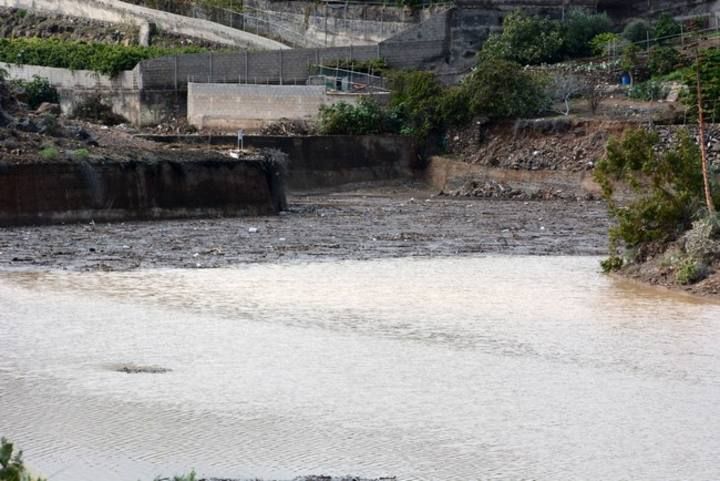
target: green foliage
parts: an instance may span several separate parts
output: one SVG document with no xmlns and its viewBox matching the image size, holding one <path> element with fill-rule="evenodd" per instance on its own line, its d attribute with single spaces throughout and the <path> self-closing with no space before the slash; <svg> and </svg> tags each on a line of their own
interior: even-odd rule
<svg viewBox="0 0 720 481">
<path fill-rule="evenodd" d="M 362 73 L 366 73 L 376 75 L 381 75 L 390 69 L 384 59 L 380 58 L 378 59 L 373 59 L 362 61 L 344 59 L 339 61 L 337 64 L 338 68 Z"/>
<path fill-rule="evenodd" d="M 154 481 L 197 481 L 197 476 L 195 471 L 191 469 L 191 472 L 186 474 L 180 475 L 176 475 L 171 478 L 164 478 L 156 477 Z"/>
<path fill-rule="evenodd" d="M 612 27 L 612 23 L 609 17 L 605 13 L 599 14 L 588 13 L 585 9 L 573 9 L 569 13 L 563 26 L 563 35 L 564 39 L 563 54 L 567 57 L 585 57 L 590 56 L 593 52 L 593 47 L 590 42 L 599 35 L 609 33 Z"/>
<path fill-rule="evenodd" d="M 80 148 L 71 152 L 71 156 L 73 160 L 80 161 L 87 160 L 89 157 L 89 152 L 88 150 L 84 148 Z"/>
<path fill-rule="evenodd" d="M 623 267 L 624 261 L 620 256 L 615 255 L 611 255 L 611 256 L 601 262 L 601 267 L 604 273 L 608 273 L 620 270 Z"/>
<path fill-rule="evenodd" d="M 351 105 L 343 102 L 321 107 L 319 118 L 319 133 L 330 135 L 361 135 L 399 132 L 399 127 L 392 113 L 381 108 L 373 99 L 365 97 L 356 105 Z"/>
<path fill-rule="evenodd" d="M 638 57 L 640 49 L 637 45 L 631 43 L 631 44 L 626 45 L 623 51 L 621 59 L 620 66 L 623 70 L 629 72 L 633 71 L 639 62 Z"/>
<path fill-rule="evenodd" d="M 682 62 L 680 53 L 674 47 L 658 46 L 652 48 L 649 53 L 648 65 L 651 75 L 656 76 L 660 76 L 668 74 L 674 71 Z"/>
<path fill-rule="evenodd" d="M 698 147 L 686 131 L 678 136 L 676 149 L 662 153 L 658 151 L 659 136 L 653 133 L 640 129 L 626 132 L 622 139 L 612 139 L 608 144 L 606 157 L 599 162 L 594 173 L 595 178 L 602 188 L 604 197 L 608 204 L 610 213 L 617 223 L 610 230 L 611 255 L 615 255 L 617 247 L 622 243 L 629 248 L 636 248 L 648 243 L 657 242 L 663 243 L 673 240 L 690 227 L 693 219 L 701 211 L 703 204 L 703 181 Z M 621 202 L 615 195 L 619 186 L 632 191 L 631 200 Z"/>
<path fill-rule="evenodd" d="M 153 47 L 127 46 L 64 40 L 53 38 L 46 39 L 36 38 L 1 38 L 0 43 L 0 61 L 19 64 L 38 65 L 76 70 L 91 70 L 112 76 L 122 71 L 134 68 L 140 61 L 151 58 L 186 53 L 195 53 L 203 50 L 196 47 L 188 47 L 169 49 Z"/>
<path fill-rule="evenodd" d="M 518 10 L 511 13 L 504 20 L 502 34 L 492 34 L 483 47 L 479 54 L 482 60 L 495 59 L 502 59 L 530 65 L 557 61 L 561 58 L 562 50 L 565 43 L 560 23 L 546 18 L 530 16 Z"/>
<path fill-rule="evenodd" d="M 59 152 L 57 148 L 53 146 L 49 146 L 45 147 L 39 152 L 41 157 L 45 160 L 56 160 L 59 156 Z"/>
<path fill-rule="evenodd" d="M 593 55 L 599 56 L 608 54 L 610 46 L 614 44 L 621 46 L 623 41 L 622 37 L 617 34 L 609 32 L 605 32 L 597 35 L 589 42 L 590 49 Z"/>
<path fill-rule="evenodd" d="M 634 84 L 629 90 L 628 95 L 631 99 L 646 101 L 657 101 L 666 98 L 669 92 L 668 89 L 662 81 L 650 80 L 645 82 Z"/>
<path fill-rule="evenodd" d="M 646 41 L 648 37 L 648 32 L 652 38 L 653 34 L 653 30 L 649 23 L 644 20 L 634 20 L 626 26 L 622 34 L 625 39 L 631 42 L 636 43 Z"/>
<path fill-rule="evenodd" d="M 396 72 L 390 77 L 391 91 L 390 106 L 403 120 L 402 133 L 424 138 L 441 124 L 441 106 L 440 99 L 444 93 L 441 85 L 432 73 L 417 71 Z"/>
<path fill-rule="evenodd" d="M 547 99 L 544 89 L 544 83 L 537 77 L 523 69 L 519 64 L 504 60 L 494 59 L 481 61 L 472 74 L 465 79 L 462 88 L 466 95 L 469 112 L 473 116 L 483 116 L 493 119 L 517 118 L 535 115 L 547 107 Z"/>
<path fill-rule="evenodd" d="M 0 481 L 41 481 L 40 479 L 32 477 L 27 471 L 22 460 L 22 452 L 13 455 L 14 446 L 4 438 L 0 438 Z"/>
<path fill-rule="evenodd" d="M 458 127 L 465 125 L 472 120 L 472 115 L 468 101 L 467 87 L 457 86 L 453 86 L 446 90 L 440 100 L 440 104 L 439 108 L 440 114 L 445 126 Z"/>
<path fill-rule="evenodd" d="M 702 88 L 703 106 L 703 110 L 708 121 L 714 122 L 720 119 L 720 49 L 714 48 L 703 51 L 700 56 L 700 77 Z M 693 67 L 687 70 L 683 80 L 687 87 L 687 93 L 683 99 L 692 118 L 697 116 L 696 63 Z"/>
<path fill-rule="evenodd" d="M 31 81 L 15 80 L 12 82 L 13 86 L 20 89 L 23 93 L 28 105 L 32 109 L 37 109 L 43 102 L 56 103 L 60 102 L 57 90 L 52 86 L 47 78 L 43 78 L 35 75 Z"/>
<path fill-rule="evenodd" d="M 691 257 L 685 257 L 677 267 L 676 274 L 676 281 L 682 285 L 689 285 L 700 281 L 706 276 L 707 272 L 705 265 Z"/>
<path fill-rule="evenodd" d="M 656 22 L 654 28 L 654 37 L 663 40 L 667 40 L 667 37 L 673 37 L 681 34 L 681 25 L 670 15 L 666 13 L 663 13 Z"/>
</svg>

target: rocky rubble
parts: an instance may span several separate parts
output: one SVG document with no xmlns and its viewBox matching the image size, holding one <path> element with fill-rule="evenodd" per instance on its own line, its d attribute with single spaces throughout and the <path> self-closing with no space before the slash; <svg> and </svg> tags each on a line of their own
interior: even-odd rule
<svg viewBox="0 0 720 481">
<path fill-rule="evenodd" d="M 465 162 L 499 168 L 523 170 L 558 170 L 576 172 L 591 170 L 595 164 L 604 154 L 607 141 L 613 132 L 622 130 L 622 126 L 611 122 L 598 123 L 579 121 L 565 118 L 523 121 L 487 126 L 481 123 L 450 134 L 448 143 L 449 150 Z"/>
<path fill-rule="evenodd" d="M 579 196 L 574 193 L 569 192 L 559 189 L 540 189 L 530 190 L 526 188 L 521 188 L 491 180 L 482 181 L 471 179 L 458 189 L 447 192 L 442 192 L 438 195 L 453 197 L 468 197 L 488 199 L 521 200 L 574 200 L 581 201 L 594 199 L 593 195 L 589 193 Z"/>
</svg>

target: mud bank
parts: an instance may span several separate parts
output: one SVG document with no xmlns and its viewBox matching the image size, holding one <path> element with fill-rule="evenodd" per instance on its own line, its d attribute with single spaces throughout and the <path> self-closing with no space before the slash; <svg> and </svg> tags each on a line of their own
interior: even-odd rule
<svg viewBox="0 0 720 481">
<path fill-rule="evenodd" d="M 148 161 L 104 162 L 100 161 L 13 163 L 0 163 L 0 226 L 73 222 L 107 221 L 245 215 L 265 215 L 275 213 L 284 205 L 284 191 L 274 172 L 269 170 L 262 155 L 240 161 L 218 155 L 201 155 L 197 161 Z"/>
<path fill-rule="evenodd" d="M 141 268 L 208 268 L 255 262 L 288 262 L 329 259 L 365 259 L 416 256 L 448 256 L 474 254 L 541 255 L 604 255 L 607 251 L 608 221 L 605 204 L 597 202 L 476 200 L 436 197 L 436 192 L 403 186 L 381 187 L 334 194 L 289 196 L 290 210 L 280 216 L 106 224 L 23 227 L 0 229 L 0 268 L 11 269 L 127 270 Z"/>
</svg>

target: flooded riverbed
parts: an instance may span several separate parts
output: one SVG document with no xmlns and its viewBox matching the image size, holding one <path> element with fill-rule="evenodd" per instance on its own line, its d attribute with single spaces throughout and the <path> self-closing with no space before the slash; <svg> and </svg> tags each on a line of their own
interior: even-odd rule
<svg viewBox="0 0 720 481">
<path fill-rule="evenodd" d="M 720 478 L 720 305 L 609 279 L 599 274 L 597 257 L 502 257 L 498 256 L 247 265 L 231 269 L 142 271 L 106 273 L 0 273 L 0 432 L 24 448 L 28 464 L 54 481 L 141 480 L 196 469 L 201 475 L 286 478 L 303 474 L 395 475 L 402 480 L 536 479 L 541 480 L 707 480 Z M 160 373 L 126 373 L 113 370 L 122 364 L 169 369 Z"/>
</svg>

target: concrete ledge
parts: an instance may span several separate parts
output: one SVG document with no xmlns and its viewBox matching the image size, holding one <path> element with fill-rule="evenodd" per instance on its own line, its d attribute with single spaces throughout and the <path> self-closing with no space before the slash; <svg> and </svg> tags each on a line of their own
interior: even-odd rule
<svg viewBox="0 0 720 481">
<path fill-rule="evenodd" d="M 166 161 L 151 162 L 63 163 L 0 164 L 0 226 L 75 222 L 132 220 L 216 216 L 265 215 L 276 212 L 273 202 L 273 180 L 259 162 L 212 159 L 182 162 Z"/>
<path fill-rule="evenodd" d="M 419 164 L 419 147 L 413 137 L 401 136 L 302 136 L 294 137 L 272 136 L 245 136 L 245 148 L 276 149 L 288 155 L 289 163 L 287 177 L 288 188 L 296 191 L 339 186 L 353 183 L 408 178 L 414 177 L 414 168 Z M 238 142 L 236 136 L 151 136 L 139 136 L 154 141 L 174 143 L 225 145 L 232 149 Z"/>
</svg>

